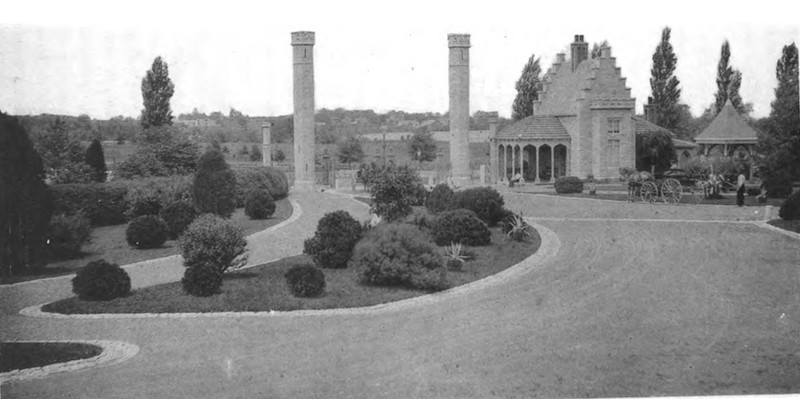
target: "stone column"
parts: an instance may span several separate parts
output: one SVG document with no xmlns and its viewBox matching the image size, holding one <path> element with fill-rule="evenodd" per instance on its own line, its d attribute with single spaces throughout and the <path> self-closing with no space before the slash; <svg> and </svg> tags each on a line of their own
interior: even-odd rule
<svg viewBox="0 0 800 399">
<path fill-rule="evenodd" d="M 262 124 L 262 166 L 272 166 L 271 154 L 272 150 L 271 145 L 271 122 L 266 122 Z"/>
<path fill-rule="evenodd" d="M 512 145 L 511 150 L 512 157 L 511 158 L 511 166 L 512 166 L 511 170 L 511 174 L 510 178 L 513 178 L 516 174 L 516 145 Z"/>
<path fill-rule="evenodd" d="M 503 167 L 502 174 L 502 181 L 506 181 L 507 178 L 508 162 L 509 155 L 508 150 L 508 145 L 504 145 Z"/>
<path fill-rule="evenodd" d="M 315 41 L 315 32 L 300 31 L 291 33 L 291 44 L 293 48 L 293 82 L 294 104 L 294 190 L 301 191 L 313 191 L 316 177 L 315 166 L 315 105 L 313 55 L 313 48 Z"/>
<path fill-rule="evenodd" d="M 470 119 L 469 110 L 469 60 L 470 34 L 448 34 L 449 56 L 449 98 L 450 138 L 450 157 L 454 184 L 458 186 L 466 186 L 471 184 L 471 178 L 469 150 L 469 123 Z"/>
<path fill-rule="evenodd" d="M 556 170 L 554 161 L 555 159 L 554 155 L 555 151 L 554 150 L 554 146 L 551 145 L 550 150 L 551 148 L 551 181 L 554 182 L 555 180 L 555 172 Z"/>
</svg>

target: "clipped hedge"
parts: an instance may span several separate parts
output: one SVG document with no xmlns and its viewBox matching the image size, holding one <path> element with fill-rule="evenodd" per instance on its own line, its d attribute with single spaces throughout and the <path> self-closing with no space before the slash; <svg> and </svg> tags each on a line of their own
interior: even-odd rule
<svg viewBox="0 0 800 399">
<path fill-rule="evenodd" d="M 71 258 L 80 254 L 81 248 L 84 244 L 89 242 L 91 234 L 91 225 L 89 219 L 80 211 L 73 215 L 66 215 L 62 214 L 56 215 L 51 218 L 47 236 L 47 244 L 51 255 L 58 259 Z"/>
<path fill-rule="evenodd" d="M 473 211 L 465 209 L 456 209 L 458 210 L 444 212 L 438 215 L 431 228 L 431 234 L 436 244 L 441 246 L 453 243 L 460 243 L 464 245 L 475 246 L 486 245 L 490 244 L 491 238 L 491 233 L 486 224 L 481 220 L 477 216 Z"/>
<path fill-rule="evenodd" d="M 495 189 L 488 187 L 479 187 L 464 190 L 455 193 L 455 197 L 456 207 L 453 209 L 467 209 L 473 211 L 477 216 L 489 226 L 494 226 L 501 221 L 504 216 L 504 199 Z"/>
<path fill-rule="evenodd" d="M 407 224 L 386 224 L 372 229 L 367 236 L 356 245 L 350 266 L 358 270 L 362 283 L 384 286 L 404 287 L 432 291 L 442 290 L 449 287 L 447 271 L 442 257 L 435 246 L 417 229 Z"/>
<path fill-rule="evenodd" d="M 556 192 L 561 194 L 572 193 L 581 193 L 583 190 L 583 183 L 581 179 L 577 177 L 571 176 L 557 178 L 554 184 Z"/>
<path fill-rule="evenodd" d="M 233 168 L 236 180 L 235 199 L 237 207 L 241 207 L 245 206 L 246 198 L 248 193 L 254 191 L 265 191 L 269 193 L 274 200 L 279 200 L 287 197 L 289 189 L 288 180 L 284 172 L 272 167 L 259 167 L 255 168 Z"/>
<path fill-rule="evenodd" d="M 176 202 L 191 202 L 191 193 L 192 175 L 184 176 L 176 175 L 167 177 L 151 177 L 125 181 L 125 183 L 128 188 L 125 199 L 127 204 L 126 216 L 130 219 L 140 216 L 147 215 L 158 215 L 163 209 Z"/>
<path fill-rule="evenodd" d="M 246 196 L 245 205 L 245 214 L 251 219 L 258 219 L 256 220 L 266 219 L 273 215 L 276 209 L 275 201 L 268 191 L 252 191 Z"/>
<path fill-rule="evenodd" d="M 126 240 L 129 245 L 138 249 L 149 249 L 159 247 L 165 243 L 167 238 L 167 226 L 165 222 L 157 216 L 151 215 L 145 215 L 133 219 L 129 224 L 126 230 Z"/>
<path fill-rule="evenodd" d="M 304 253 L 310 255 L 317 266 L 324 268 L 345 268 L 352 255 L 354 247 L 361 237 L 362 225 L 346 211 L 339 210 L 324 215 L 318 223 L 315 235 L 304 242 Z"/>
<path fill-rule="evenodd" d="M 54 214 L 62 213 L 68 215 L 73 215 L 82 210 L 93 226 L 105 226 L 121 224 L 127 221 L 126 213 L 127 204 L 125 199 L 127 191 L 127 185 L 122 182 L 111 182 L 109 183 L 69 184 L 59 185 L 51 185 L 50 188 L 54 195 Z"/>
<path fill-rule="evenodd" d="M 318 268 L 308 264 L 301 264 L 291 267 L 285 274 L 286 282 L 293 295 L 297 297 L 318 297 L 324 292 L 326 284 L 324 272 Z"/>
<path fill-rule="evenodd" d="M 104 260 L 98 260 L 89 263 L 78 271 L 72 281 L 73 286 L 72 290 L 81 300 L 109 300 L 121 297 L 126 296 L 130 293 L 131 283 L 129 276 L 120 266 L 108 262 Z"/>
<path fill-rule="evenodd" d="M 452 189 L 446 184 L 440 184 L 435 186 L 425 202 L 425 208 L 433 214 L 445 211 L 453 210 L 456 205 L 455 200 L 455 195 Z"/>
</svg>

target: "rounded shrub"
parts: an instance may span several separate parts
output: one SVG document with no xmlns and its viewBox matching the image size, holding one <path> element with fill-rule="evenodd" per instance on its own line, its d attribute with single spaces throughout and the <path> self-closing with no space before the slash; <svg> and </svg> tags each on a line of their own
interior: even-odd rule
<svg viewBox="0 0 800 399">
<path fill-rule="evenodd" d="M 273 215 L 276 209 L 275 201 L 268 191 L 257 190 L 249 192 L 245 201 L 245 214 L 251 219 L 266 219 Z"/>
<path fill-rule="evenodd" d="M 800 219 L 800 191 L 793 194 L 787 198 L 781 206 L 779 210 L 779 215 L 782 219 L 787 220 L 791 220 Z"/>
<path fill-rule="evenodd" d="M 371 211 L 382 218 L 390 222 L 400 220 L 412 213 L 412 205 L 417 202 L 416 195 L 416 188 L 419 184 L 419 179 L 418 172 L 405 166 L 390 166 L 380 172 L 370 180 L 370 191 L 372 199 Z"/>
<path fill-rule="evenodd" d="M 187 268 L 181 281 L 182 287 L 184 292 L 193 296 L 206 297 L 218 293 L 222 285 L 222 274 L 214 264 L 197 264 Z"/>
<path fill-rule="evenodd" d="M 129 245 L 138 249 L 148 249 L 160 247 L 167 239 L 167 225 L 161 218 L 151 215 L 145 215 L 133 219 L 129 224 L 126 230 L 126 239 Z"/>
<path fill-rule="evenodd" d="M 192 199 L 195 206 L 201 213 L 213 213 L 227 218 L 231 215 L 236 207 L 235 199 L 236 177 L 225 160 L 223 155 L 219 150 L 211 149 L 200 157 L 191 190 Z"/>
<path fill-rule="evenodd" d="M 447 271 L 442 256 L 438 253 L 437 249 L 418 229 L 406 224 L 386 224 L 372 229 L 367 236 L 356 245 L 350 265 L 358 270 L 362 282 L 375 285 L 402 287 L 433 291 L 445 289 L 449 286 Z"/>
<path fill-rule="evenodd" d="M 248 259 L 245 255 L 247 243 L 241 230 L 229 220 L 213 214 L 203 214 L 191 223 L 180 238 L 179 242 L 184 260 L 184 265 L 190 268 L 199 265 L 213 265 L 221 274 L 230 269 L 237 269 L 244 265 Z"/>
<path fill-rule="evenodd" d="M 562 194 L 571 193 L 581 193 L 583 190 L 583 182 L 578 177 L 570 176 L 557 178 L 554 184 L 555 191 Z"/>
<path fill-rule="evenodd" d="M 291 267 L 285 274 L 286 282 L 293 295 L 297 297 L 318 297 L 324 292 L 326 284 L 324 272 L 318 268 L 308 264 L 301 264 Z"/>
<path fill-rule="evenodd" d="M 437 213 L 454 209 L 455 205 L 455 195 L 452 189 L 447 184 L 440 184 L 435 186 L 425 202 L 425 207 L 432 213 Z"/>
<path fill-rule="evenodd" d="M 89 242 L 91 234 L 91 224 L 89 220 L 82 211 L 76 214 L 68 216 L 63 214 L 56 215 L 51 218 L 46 241 L 51 255 L 57 258 L 70 258 L 79 255 L 82 247 L 85 243 Z"/>
<path fill-rule="evenodd" d="M 235 199 L 237 207 L 244 207 L 248 193 L 255 191 L 266 191 L 276 200 L 285 198 L 288 194 L 288 180 L 284 172 L 271 167 L 259 167 L 255 168 L 246 168 L 234 169 L 235 181 L 236 181 L 235 192 Z"/>
<path fill-rule="evenodd" d="M 351 257 L 355 246 L 361 237 L 362 227 L 360 223 L 345 211 L 340 210 L 326 214 L 319 222 L 314 236 L 304 242 L 304 253 L 310 255 L 317 266 L 324 268 L 346 268 Z"/>
<path fill-rule="evenodd" d="M 192 204 L 184 201 L 178 201 L 166 206 L 161 212 L 161 217 L 167 225 L 167 234 L 170 239 L 177 239 L 195 219 L 197 217 L 197 213 Z"/>
<path fill-rule="evenodd" d="M 490 226 L 494 226 L 501 220 L 504 215 L 503 211 L 504 201 L 503 197 L 493 188 L 485 187 L 478 187 L 465 190 L 455 193 L 456 205 L 453 209 L 467 209 L 472 211 L 483 221 Z"/>
<path fill-rule="evenodd" d="M 80 299 L 96 301 L 97 300 L 109 300 L 120 297 L 126 296 L 130 293 L 131 283 L 129 276 L 120 266 L 108 262 L 104 260 L 98 260 L 89 263 L 78 271 L 72 281 L 73 291 Z"/>
<path fill-rule="evenodd" d="M 431 234 L 436 244 L 441 246 L 456 243 L 473 246 L 488 245 L 491 240 L 491 233 L 486 224 L 481 220 L 477 216 L 473 211 L 465 209 L 456 209 L 458 210 L 444 212 L 438 215 L 431 229 Z"/>
</svg>

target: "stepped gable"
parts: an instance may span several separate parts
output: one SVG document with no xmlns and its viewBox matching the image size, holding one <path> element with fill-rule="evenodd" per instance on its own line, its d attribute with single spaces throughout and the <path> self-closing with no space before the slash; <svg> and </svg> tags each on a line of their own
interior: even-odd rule
<svg viewBox="0 0 800 399">
<path fill-rule="evenodd" d="M 758 138 L 757 133 L 738 112 L 732 104 L 730 100 L 728 100 L 721 111 L 715 117 L 709 126 L 699 135 L 694 139 L 701 144 L 728 143 L 756 143 Z"/>
</svg>

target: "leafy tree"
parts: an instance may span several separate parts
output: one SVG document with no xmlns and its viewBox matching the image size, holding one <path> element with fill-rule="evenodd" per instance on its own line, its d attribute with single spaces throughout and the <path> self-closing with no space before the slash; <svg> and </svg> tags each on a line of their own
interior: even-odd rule
<svg viewBox="0 0 800 399">
<path fill-rule="evenodd" d="M 174 92 L 174 83 L 169 79 L 168 66 L 159 55 L 155 59 L 150 70 L 146 71 L 146 75 L 142 80 L 141 86 L 144 108 L 142 112 L 141 121 L 143 128 L 157 127 L 165 125 L 172 125 L 173 116 L 170 106 L 170 100 Z"/>
<path fill-rule="evenodd" d="M 285 160 L 286 158 L 285 153 L 280 149 L 276 149 L 273 158 L 276 162 L 281 162 Z"/>
<path fill-rule="evenodd" d="M 94 171 L 93 181 L 104 182 L 106 178 L 106 173 L 107 169 L 102 146 L 98 139 L 93 139 L 85 154 L 85 163 L 89 165 Z"/>
<path fill-rule="evenodd" d="M 602 48 L 607 47 L 609 47 L 609 42 L 606 40 L 601 41 L 603 42 L 598 43 L 594 43 L 590 55 L 591 59 L 600 58 L 602 55 Z"/>
<path fill-rule="evenodd" d="M 36 151 L 25 129 L 16 118 L 0 112 L 0 227 L 0 275 L 9 276 L 26 273 L 37 264 L 36 255 L 40 253 L 52 213 L 52 195 L 44 182 L 44 172 L 42 159 Z"/>
<path fill-rule="evenodd" d="M 679 86 L 680 82 L 674 73 L 676 69 L 677 59 L 670 41 L 671 31 L 669 27 L 665 27 L 662 32 L 661 42 L 657 46 L 652 58 L 653 62 L 651 70 L 650 86 L 651 86 L 653 100 L 658 108 L 656 124 L 671 130 L 675 130 L 678 125 L 681 110 L 679 104 L 681 92 Z"/>
<path fill-rule="evenodd" d="M 647 132 L 636 135 L 636 148 L 637 152 L 636 169 L 639 170 L 649 169 L 654 175 L 656 170 L 662 171 L 668 169 L 670 165 L 670 161 L 674 158 L 674 145 L 671 135 L 664 131 L 657 131 L 655 132 Z"/>
<path fill-rule="evenodd" d="M 41 156 L 44 164 L 44 168 L 52 174 L 65 167 L 70 163 L 79 162 L 83 162 L 84 153 L 84 149 L 81 144 L 77 139 L 72 138 L 67 130 L 67 125 L 63 119 L 58 117 L 50 123 L 46 130 L 34 136 L 36 150 Z"/>
<path fill-rule="evenodd" d="M 193 202 L 200 213 L 213 213 L 228 218 L 233 212 L 235 208 L 235 195 L 236 181 L 235 176 L 219 150 L 211 149 L 200 157 L 191 190 Z"/>
<path fill-rule="evenodd" d="M 716 81 L 718 89 L 715 95 L 714 114 L 718 114 L 724 106 L 726 102 L 730 99 L 734 107 L 741 113 L 746 113 L 739 91 L 742 77 L 741 72 L 735 69 L 729 65 L 730 54 L 730 46 L 727 40 L 722 44 L 720 59 L 718 65 L 718 71 Z"/>
<path fill-rule="evenodd" d="M 437 148 L 434 139 L 430 133 L 420 131 L 416 133 L 409 139 L 408 146 L 408 150 L 411 158 L 419 162 L 429 162 L 436 159 Z"/>
<path fill-rule="evenodd" d="M 516 84 L 517 95 L 514 101 L 512 108 L 513 120 L 520 120 L 533 114 L 533 101 L 538 99 L 538 92 L 541 88 L 541 81 L 540 76 L 541 72 L 540 63 L 540 59 L 536 58 L 532 54 L 527 63 L 523 69 L 520 77 Z"/>
<path fill-rule="evenodd" d="M 359 162 L 364 158 L 364 153 L 361 142 L 354 136 L 350 136 L 346 139 L 338 144 L 338 156 L 340 162 L 348 164 L 348 168 L 353 162 Z"/>
<path fill-rule="evenodd" d="M 796 45 L 794 43 L 783 47 L 782 55 L 776 66 L 776 76 L 779 84 L 775 90 L 775 99 L 771 104 L 771 110 L 769 118 L 763 123 L 758 144 L 758 153 L 763 155 L 759 162 L 759 171 L 766 180 L 768 193 L 776 193 L 785 194 L 791 181 L 800 178 L 800 99 L 798 77 L 798 50 Z"/>
<path fill-rule="evenodd" d="M 184 175 L 194 172 L 197 163 L 200 149 L 198 144 L 187 136 L 186 132 L 175 126 L 162 126 L 148 128 L 143 132 L 141 145 L 137 148 L 136 152 L 119 166 L 120 177 L 130 178 L 140 176 L 160 176 L 177 174 Z"/>
<path fill-rule="evenodd" d="M 405 166 L 389 166 L 381 171 L 371 182 L 369 189 L 373 200 L 371 211 L 390 222 L 403 219 L 411 213 L 412 207 L 417 201 L 416 195 L 418 186 L 422 186 L 417 172 Z"/>
</svg>

